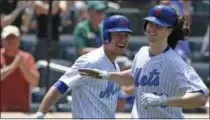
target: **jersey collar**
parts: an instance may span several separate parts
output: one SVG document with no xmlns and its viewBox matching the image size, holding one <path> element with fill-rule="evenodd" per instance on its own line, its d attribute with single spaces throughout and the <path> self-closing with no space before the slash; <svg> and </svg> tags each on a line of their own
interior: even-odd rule
<svg viewBox="0 0 210 120">
<path fill-rule="evenodd" d="M 162 53 L 164 53 L 170 49 L 170 47 L 168 45 Z M 156 56 L 158 55 L 151 54 L 149 51 L 149 56 L 152 57 Z"/>
</svg>

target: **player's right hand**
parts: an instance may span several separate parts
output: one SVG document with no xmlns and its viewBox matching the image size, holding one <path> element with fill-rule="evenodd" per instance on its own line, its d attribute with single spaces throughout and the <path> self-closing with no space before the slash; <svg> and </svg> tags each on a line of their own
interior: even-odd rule
<svg viewBox="0 0 210 120">
<path fill-rule="evenodd" d="M 44 119 L 45 115 L 44 113 L 38 112 L 37 112 L 33 118 L 38 119 Z"/>
<path fill-rule="evenodd" d="M 94 69 L 82 68 L 78 70 L 80 75 L 84 75 L 96 78 L 97 79 L 106 79 L 110 76 L 109 75 L 106 71 L 102 71 L 97 69 Z"/>
</svg>

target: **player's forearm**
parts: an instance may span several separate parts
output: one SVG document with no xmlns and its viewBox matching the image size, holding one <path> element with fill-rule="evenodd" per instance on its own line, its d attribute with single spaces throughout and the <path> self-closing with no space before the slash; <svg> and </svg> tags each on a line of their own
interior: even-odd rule
<svg viewBox="0 0 210 120">
<path fill-rule="evenodd" d="M 41 112 L 45 114 L 47 113 L 53 104 L 55 104 L 56 101 L 60 98 L 61 94 L 57 88 L 53 86 L 52 86 L 47 93 L 42 101 L 40 106 L 38 110 L 38 112 Z"/>
<path fill-rule="evenodd" d="M 35 3 L 35 9 L 37 13 L 42 14 L 47 14 L 48 13 L 49 5 L 44 3 L 43 1 L 37 1 L 33 2 Z"/>
<path fill-rule="evenodd" d="M 120 72 L 110 72 L 109 75 L 109 79 L 116 82 L 117 83 L 121 85 L 128 86 L 130 86 L 134 84 L 134 82 L 133 78 L 131 74 L 131 69 L 128 70 L 127 70 Z"/>
<path fill-rule="evenodd" d="M 175 106 L 185 108 L 195 108 L 200 106 L 204 106 L 205 105 L 207 100 L 207 96 L 206 96 L 203 94 L 199 92 L 195 92 L 197 93 L 186 93 L 184 96 L 180 97 L 174 97 L 168 98 L 168 106 Z"/>
<path fill-rule="evenodd" d="M 37 13 L 42 14 L 48 14 L 49 7 L 50 6 L 42 1 L 35 1 L 35 8 L 37 12 Z M 58 12 L 59 8 L 59 1 L 53 1 L 52 4 L 52 14 L 56 14 Z"/>
<path fill-rule="evenodd" d="M 23 32 L 27 33 L 30 25 L 31 19 L 32 21 L 32 15 L 33 17 L 32 12 L 32 10 L 28 9 L 28 12 L 24 14 L 22 18 L 23 18 L 23 21 L 22 28 L 21 28 Z"/>
<path fill-rule="evenodd" d="M 10 14 L 5 16 L 1 15 L 1 26 L 2 28 L 10 24 L 15 20 L 22 10 L 22 9 L 17 8 Z"/>
</svg>

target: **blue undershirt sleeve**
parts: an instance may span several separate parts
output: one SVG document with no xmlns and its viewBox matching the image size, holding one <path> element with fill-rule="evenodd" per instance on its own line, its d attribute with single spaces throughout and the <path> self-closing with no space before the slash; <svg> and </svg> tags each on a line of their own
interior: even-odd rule
<svg viewBox="0 0 210 120">
<path fill-rule="evenodd" d="M 57 88 L 61 94 L 65 93 L 68 89 L 68 86 L 63 82 L 59 80 L 55 83 L 54 84 L 53 86 Z"/>
</svg>

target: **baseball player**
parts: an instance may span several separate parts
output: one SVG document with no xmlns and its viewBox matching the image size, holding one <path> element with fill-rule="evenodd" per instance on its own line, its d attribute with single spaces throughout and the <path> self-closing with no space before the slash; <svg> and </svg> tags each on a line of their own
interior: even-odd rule
<svg viewBox="0 0 210 120">
<path fill-rule="evenodd" d="M 106 79 L 99 81 L 94 80 L 94 78 L 85 76 L 78 74 L 78 68 L 88 68 L 105 70 L 110 72 L 119 71 L 119 67 L 116 62 L 115 59 L 118 55 L 123 53 L 128 43 L 130 33 L 132 32 L 130 28 L 130 22 L 125 16 L 119 15 L 114 15 L 109 17 L 104 21 L 103 26 L 103 44 L 101 47 L 78 58 L 72 67 L 52 86 L 44 98 L 40 106 L 38 111 L 35 116 L 35 118 L 44 118 L 45 115 L 50 108 L 62 94 L 69 90 L 72 90 L 72 114 L 73 118 L 114 118 L 117 105 L 118 96 L 120 88 L 120 86 L 114 82 Z"/>
<path fill-rule="evenodd" d="M 180 56 L 172 50 L 176 47 L 178 40 L 183 40 L 183 37 L 187 35 L 186 31 L 186 26 L 183 26 L 184 22 L 184 19 L 178 16 L 176 12 L 170 7 L 162 5 L 157 5 L 150 9 L 148 17 L 144 18 L 145 22 L 144 27 L 146 36 L 149 42 L 149 46 L 145 46 L 140 49 L 136 55 L 133 62 L 132 67 L 130 70 L 119 72 L 108 72 L 99 70 L 87 69 L 80 69 L 81 74 L 91 76 L 98 78 L 108 79 L 114 81 L 119 84 L 133 84 L 128 81 L 134 81 L 135 88 L 136 106 L 139 118 L 185 118 L 182 112 L 182 108 L 193 108 L 205 105 L 207 100 L 207 96 L 209 91 L 193 68 L 184 62 Z"/>
</svg>

